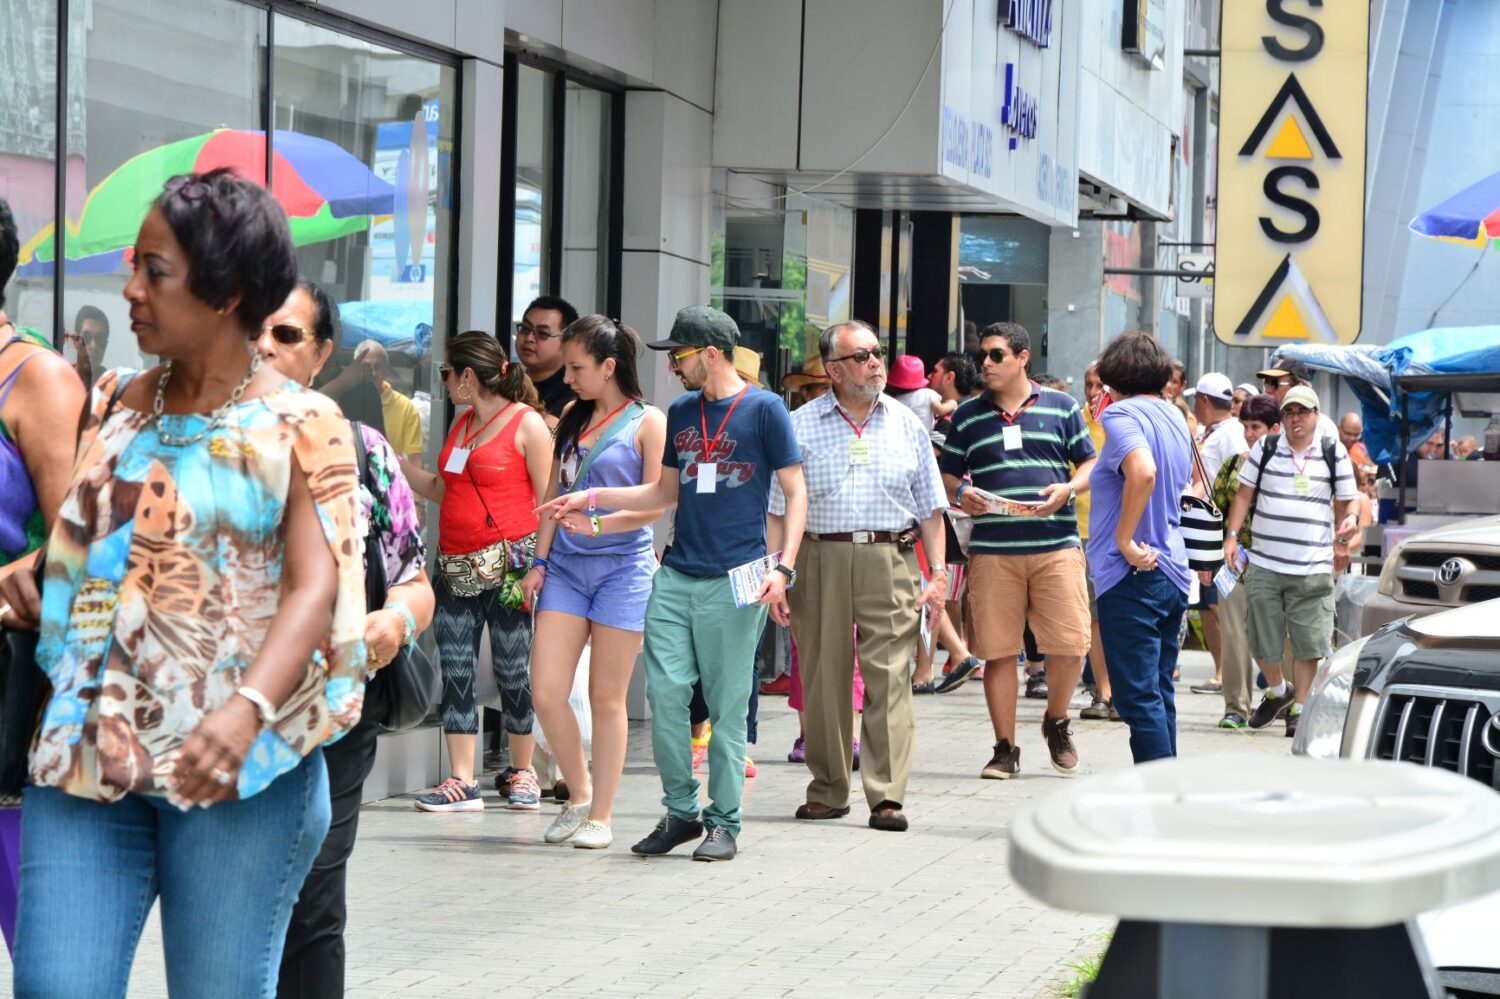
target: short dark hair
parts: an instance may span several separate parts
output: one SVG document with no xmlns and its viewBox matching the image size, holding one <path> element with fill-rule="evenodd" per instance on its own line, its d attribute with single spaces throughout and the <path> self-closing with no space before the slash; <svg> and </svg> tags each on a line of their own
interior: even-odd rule
<svg viewBox="0 0 1500 999">
<path fill-rule="evenodd" d="M 997 322 L 985 327 L 980 334 L 980 343 L 991 337 L 1000 337 L 1005 340 L 1012 353 L 1018 355 L 1023 351 L 1029 351 L 1031 346 L 1030 334 L 1025 327 L 1018 323 L 1010 322 Z"/>
<path fill-rule="evenodd" d="M 531 301 L 523 312 L 523 317 L 534 309 L 557 311 L 562 315 L 564 328 L 570 326 L 578 320 L 579 314 L 576 308 L 569 302 L 560 296 L 550 295 L 542 295 Z"/>
<path fill-rule="evenodd" d="M 1261 393 L 1250 396 L 1242 403 L 1239 418 L 1240 422 L 1253 421 L 1265 424 L 1268 428 L 1279 424 L 1281 419 L 1281 413 L 1274 396 L 1266 393 Z"/>
<path fill-rule="evenodd" d="M 951 352 L 942 356 L 937 363 L 942 365 L 944 370 L 954 375 L 954 388 L 960 395 L 967 396 L 972 394 L 978 382 L 978 371 L 970 354 L 959 352 Z"/>
<path fill-rule="evenodd" d="M 1105 347 L 1098 360 L 1098 372 L 1102 381 L 1120 396 L 1128 396 L 1160 393 L 1170 380 L 1173 370 L 1171 357 L 1154 337 L 1142 331 L 1128 331 L 1119 335 Z"/>
<path fill-rule="evenodd" d="M 861 329 L 873 335 L 879 341 L 879 335 L 872 325 L 858 318 L 831 323 L 821 331 L 819 338 L 819 350 L 821 358 L 826 362 L 833 359 L 836 339 L 838 332 L 845 329 Z"/>
<path fill-rule="evenodd" d="M 4 291 L 16 268 L 19 254 L 19 244 L 17 228 L 13 213 L 5 200 L 0 197 L 0 308 L 4 307 L 5 302 Z"/>
<path fill-rule="evenodd" d="M 80 307 L 75 317 L 73 328 L 75 332 L 80 331 L 85 323 L 91 321 L 97 324 L 102 328 L 102 332 L 107 336 L 110 331 L 110 325 L 106 314 L 99 308 L 93 305 L 86 304 Z"/>
<path fill-rule="evenodd" d="M 296 288 L 305 292 L 311 299 L 315 306 L 313 333 L 317 342 L 331 342 L 336 350 L 340 344 L 342 328 L 336 305 L 326 291 L 318 284 L 307 278 L 298 278 Z"/>
<path fill-rule="evenodd" d="M 153 207 L 160 212 L 189 260 L 189 289 L 194 296 L 216 309 L 224 308 L 231 299 L 238 295 L 237 320 L 247 334 L 258 333 L 266 317 L 281 307 L 296 284 L 298 276 L 294 250 L 284 209 L 264 187 L 237 175 L 231 167 L 221 167 L 204 173 L 179 175 L 169 179 Z"/>
<path fill-rule="evenodd" d="M 1184 361 L 1176 357 L 1172 357 L 1169 361 L 1172 373 L 1179 374 L 1186 376 L 1186 365 Z"/>
</svg>

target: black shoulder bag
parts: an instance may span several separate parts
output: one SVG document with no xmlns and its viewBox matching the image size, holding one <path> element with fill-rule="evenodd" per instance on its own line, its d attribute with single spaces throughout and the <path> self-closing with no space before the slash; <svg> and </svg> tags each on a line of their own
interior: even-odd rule
<svg viewBox="0 0 1500 999">
<path fill-rule="evenodd" d="M 378 723 L 383 731 L 400 731 L 420 725 L 441 695 L 441 674 L 438 667 L 417 644 L 413 643 L 401 648 L 391 662 L 377 672 L 366 686 L 364 713 Z M 372 611 L 384 608 L 389 591 L 378 531 L 372 517 L 365 545 L 365 573 L 367 608 Z M 359 423 L 352 422 L 359 480 L 368 488 L 368 458 Z"/>
</svg>

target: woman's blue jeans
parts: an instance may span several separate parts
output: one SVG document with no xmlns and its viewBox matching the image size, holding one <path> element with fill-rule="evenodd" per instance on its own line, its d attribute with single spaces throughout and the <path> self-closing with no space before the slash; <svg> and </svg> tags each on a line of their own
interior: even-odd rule
<svg viewBox="0 0 1500 999">
<path fill-rule="evenodd" d="M 275 996 L 280 959 L 292 907 L 330 824 L 330 799 L 322 750 L 318 750 L 252 798 L 181 812 L 164 798 L 132 794 L 111 805 L 75 797 L 49 787 L 27 787 L 23 795 L 22 851 L 13 990 L 17 999 L 106 999 L 125 996 L 131 965 L 145 918 L 159 895 L 169 995 L 199 999 L 251 999 Z"/>
<path fill-rule="evenodd" d="M 1113 587 L 1097 596 L 1097 611 L 1115 709 L 1129 726 L 1131 751 L 1135 763 L 1177 756 L 1174 672 L 1179 654 L 1179 629 L 1186 606 L 1186 595 L 1160 570 L 1132 571 Z"/>
</svg>

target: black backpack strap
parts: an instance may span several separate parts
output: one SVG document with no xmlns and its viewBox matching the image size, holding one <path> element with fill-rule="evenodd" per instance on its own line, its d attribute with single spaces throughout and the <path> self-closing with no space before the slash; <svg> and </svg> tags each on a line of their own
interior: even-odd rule
<svg viewBox="0 0 1500 999">
<path fill-rule="evenodd" d="M 1337 450 L 1335 442 L 1326 436 L 1321 439 L 1323 456 L 1330 474 L 1330 486 L 1331 496 L 1336 497 L 1337 490 L 1336 486 L 1337 480 Z"/>
<path fill-rule="evenodd" d="M 379 543 L 379 535 L 372 517 L 365 540 L 365 574 L 367 609 L 378 609 L 384 606 L 388 589 Z M 358 479 L 365 488 L 369 489 L 368 472 L 369 460 L 362 433 L 362 424 L 357 421 L 350 421 L 353 437 Z"/>
<path fill-rule="evenodd" d="M 1256 509 L 1258 502 L 1258 497 L 1266 468 L 1280 440 L 1281 434 L 1268 434 L 1262 439 L 1261 454 L 1261 459 L 1257 467 L 1258 473 L 1256 483 L 1253 489 L 1249 509 L 1244 526 L 1253 524 Z"/>
</svg>

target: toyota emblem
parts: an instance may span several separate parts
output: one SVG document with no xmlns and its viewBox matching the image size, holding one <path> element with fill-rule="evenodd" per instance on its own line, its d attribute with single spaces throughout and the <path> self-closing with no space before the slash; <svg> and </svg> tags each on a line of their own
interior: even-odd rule
<svg viewBox="0 0 1500 999">
<path fill-rule="evenodd" d="M 1495 734 L 1500 733 L 1500 713 L 1492 716 L 1481 732 L 1481 743 L 1484 749 L 1493 757 L 1500 759 L 1500 749 L 1494 745 L 1492 738 Z"/>
<path fill-rule="evenodd" d="M 1446 586 L 1456 583 L 1464 571 L 1464 562 L 1458 558 L 1449 558 L 1440 565 L 1437 574 L 1437 579 L 1439 583 Z"/>
</svg>

